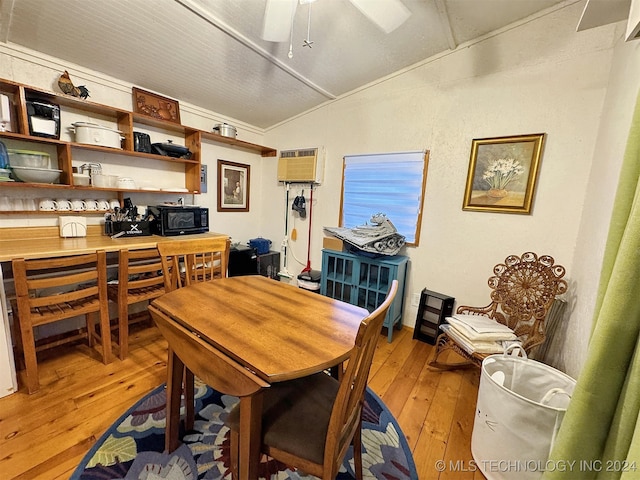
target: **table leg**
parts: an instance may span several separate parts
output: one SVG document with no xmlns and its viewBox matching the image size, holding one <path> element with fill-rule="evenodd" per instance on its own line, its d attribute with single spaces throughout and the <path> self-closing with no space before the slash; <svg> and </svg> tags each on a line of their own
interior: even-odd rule
<svg viewBox="0 0 640 480">
<path fill-rule="evenodd" d="M 179 433 L 180 413 L 183 373 L 184 367 L 183 363 L 173 351 L 170 347 L 168 350 L 167 375 L 166 396 L 166 417 L 165 440 L 165 452 L 170 453 L 179 447 Z"/>
<path fill-rule="evenodd" d="M 190 371 L 186 366 L 184 369 L 184 383 L 185 413 L 185 430 L 191 430 L 194 428 L 195 420 L 195 394 L 194 373 Z"/>
<path fill-rule="evenodd" d="M 254 480 L 258 478 L 258 469 L 261 453 L 261 426 L 263 395 L 263 391 L 259 391 L 253 395 L 240 398 L 239 454 L 239 476 L 240 480 Z"/>
</svg>

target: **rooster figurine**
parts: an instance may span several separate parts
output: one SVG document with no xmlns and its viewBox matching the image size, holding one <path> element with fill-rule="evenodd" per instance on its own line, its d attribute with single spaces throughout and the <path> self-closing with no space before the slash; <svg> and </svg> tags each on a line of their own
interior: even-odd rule
<svg viewBox="0 0 640 480">
<path fill-rule="evenodd" d="M 75 87 L 69 76 L 68 72 L 65 70 L 58 80 L 58 85 L 62 92 L 66 94 L 85 99 L 89 96 L 89 90 L 84 86 Z"/>
</svg>

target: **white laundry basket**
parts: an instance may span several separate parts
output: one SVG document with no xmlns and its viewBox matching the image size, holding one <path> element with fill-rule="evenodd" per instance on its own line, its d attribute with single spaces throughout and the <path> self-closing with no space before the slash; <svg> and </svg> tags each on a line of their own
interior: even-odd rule
<svg viewBox="0 0 640 480">
<path fill-rule="evenodd" d="M 548 463 L 549 454 L 575 385 L 575 380 L 551 366 L 526 358 L 507 353 L 488 356 L 483 360 L 471 446 L 472 454 L 477 466 L 488 480 L 538 480 L 544 471 L 557 467 Z"/>
</svg>

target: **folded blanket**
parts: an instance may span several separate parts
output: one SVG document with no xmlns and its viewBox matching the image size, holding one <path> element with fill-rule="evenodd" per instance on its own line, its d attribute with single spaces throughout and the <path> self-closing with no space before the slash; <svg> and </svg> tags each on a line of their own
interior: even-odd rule
<svg viewBox="0 0 640 480">
<path fill-rule="evenodd" d="M 466 337 L 451 325 L 443 324 L 439 327 L 445 332 L 465 351 L 469 354 L 478 353 L 501 353 L 505 350 L 499 342 L 475 342 Z"/>
<path fill-rule="evenodd" d="M 503 345 L 496 341 L 472 341 L 451 325 L 443 324 L 439 327 L 445 332 L 464 350 L 469 354 L 478 353 L 502 353 L 504 349 Z"/>
<path fill-rule="evenodd" d="M 500 323 L 491 318 L 479 315 L 466 315 L 456 314 L 446 319 L 449 323 L 453 323 L 464 328 L 470 332 L 472 336 L 481 335 L 489 335 L 498 336 L 497 340 L 511 340 L 516 339 L 512 329 Z"/>
<path fill-rule="evenodd" d="M 488 317 L 473 315 L 463 315 L 458 314 L 446 318 L 447 322 L 455 326 L 469 338 L 473 340 L 493 341 L 510 340 L 516 340 L 517 338 L 512 330 L 508 327 Z"/>
</svg>

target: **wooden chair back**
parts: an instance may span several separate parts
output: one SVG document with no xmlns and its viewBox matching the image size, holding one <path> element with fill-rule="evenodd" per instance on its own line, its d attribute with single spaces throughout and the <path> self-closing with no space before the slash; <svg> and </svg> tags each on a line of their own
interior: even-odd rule
<svg viewBox="0 0 640 480">
<path fill-rule="evenodd" d="M 12 263 L 16 295 L 15 305 L 19 327 L 17 331 L 24 356 L 28 390 L 31 394 L 39 389 L 36 350 L 34 331 L 37 327 L 81 315 L 86 316 L 86 337 L 91 347 L 97 339 L 101 346 L 102 359 L 105 364 L 111 362 L 111 348 L 108 307 L 106 254 L 103 250 L 94 253 L 43 259 L 14 259 Z M 96 316 L 99 317 L 100 335 L 95 330 Z"/>
<path fill-rule="evenodd" d="M 346 368 L 340 380 L 340 384 L 330 419 L 325 445 L 325 457 L 324 472 L 331 472 L 328 477 L 326 473 L 322 477 L 334 478 L 352 440 L 358 430 L 358 439 L 361 423 L 362 407 L 364 403 L 364 393 L 367 385 L 369 373 L 378 340 L 386 314 L 397 293 L 398 287 L 398 281 L 394 279 L 383 303 L 362 321 L 357 334 L 353 350 L 348 360 Z M 360 471 L 362 470 L 361 455 L 354 455 L 355 460 L 360 462 Z M 361 446 L 354 444 L 354 449 Z"/>
<path fill-rule="evenodd" d="M 124 249 L 119 251 L 118 283 L 107 286 L 109 300 L 118 304 L 118 339 L 116 344 L 120 359 L 125 359 L 128 354 L 129 314 L 129 305 L 148 301 L 158 297 L 165 293 L 165 289 L 162 264 L 158 249 L 154 248 L 132 250 Z"/>
<path fill-rule="evenodd" d="M 555 264 L 554 258 L 548 255 L 539 256 L 532 252 L 526 252 L 520 256 L 514 255 L 507 256 L 504 262 L 496 265 L 493 269 L 493 274 L 488 280 L 488 284 L 491 289 L 491 303 L 484 307 L 459 306 L 456 313 L 486 315 L 511 328 L 522 343 L 524 351 L 529 354 L 533 348 L 541 344 L 545 338 L 544 321 L 556 297 L 567 291 L 567 283 L 563 278 L 566 272 L 563 266 Z"/>
<path fill-rule="evenodd" d="M 217 278 L 227 278 L 227 273 L 230 248 L 230 239 L 226 237 L 208 237 L 196 239 L 179 239 L 158 243 L 158 250 L 161 257 L 165 292 L 169 292 L 199 282 L 210 281 Z M 187 360 L 180 358 L 173 350 L 170 342 L 168 354 L 168 384 L 172 378 L 177 382 L 179 378 L 183 379 L 186 417 L 185 415 L 185 427 L 188 431 L 193 428 L 195 417 L 194 397 L 195 393 L 195 373 L 189 368 Z M 165 445 L 168 451 L 173 451 L 177 446 L 177 437 L 171 432 L 166 432 Z M 180 399 L 167 397 L 167 410 L 175 413 L 176 405 L 180 405 Z M 157 317 L 152 314 L 158 326 Z M 150 306 L 149 311 L 154 312 Z"/>
<path fill-rule="evenodd" d="M 158 244 L 158 250 L 161 256 L 165 283 L 165 290 L 168 292 L 194 283 L 211 280 L 215 278 L 225 278 L 227 274 L 230 246 L 230 240 L 226 237 L 193 239 L 162 242 Z"/>
<path fill-rule="evenodd" d="M 261 451 L 278 461 L 324 480 L 333 480 L 337 475 L 349 447 L 353 443 L 355 479 L 362 480 L 362 411 L 366 386 L 377 343 L 386 314 L 398 291 L 398 280 L 393 280 L 384 302 L 361 322 L 347 364 L 338 381 L 323 372 L 274 384 L 264 391 L 264 409 L 261 422 L 263 427 Z M 231 431 L 230 446 L 232 478 L 236 479 L 239 463 L 238 453 L 240 438 L 240 410 L 236 405 L 225 420 Z M 315 428 L 309 429 L 303 419 L 316 423 Z"/>
</svg>

